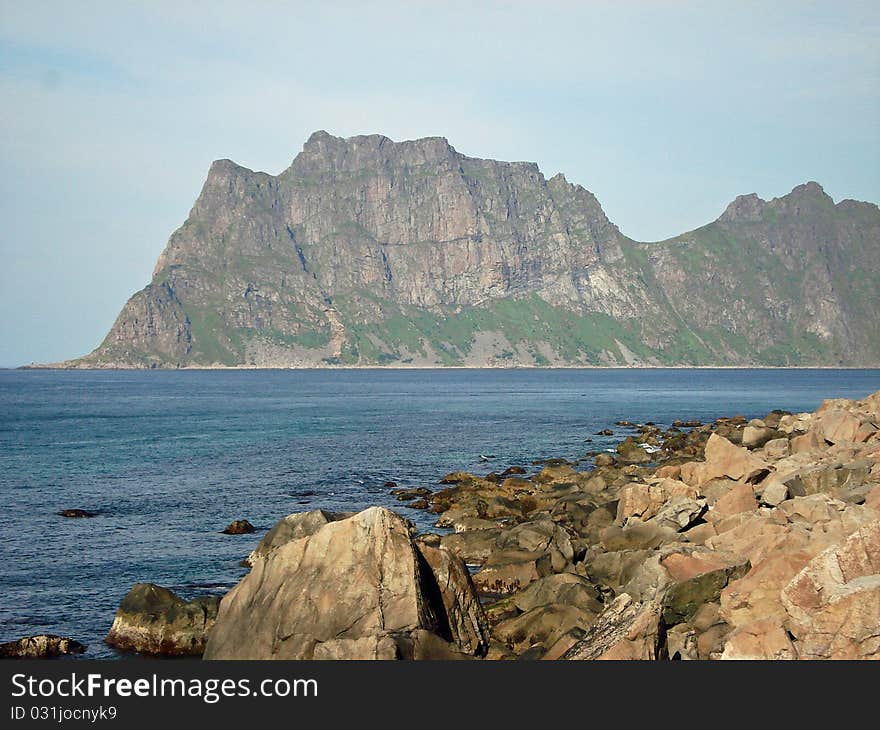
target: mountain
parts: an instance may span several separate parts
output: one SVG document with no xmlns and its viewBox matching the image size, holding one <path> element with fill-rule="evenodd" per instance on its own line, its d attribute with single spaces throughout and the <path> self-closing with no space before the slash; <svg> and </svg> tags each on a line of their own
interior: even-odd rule
<svg viewBox="0 0 880 730">
<path fill-rule="evenodd" d="M 129 299 L 103 343 L 87 357 L 61 364 L 66 367 L 305 366 L 352 365 L 878 365 L 880 356 L 880 210 L 876 205 L 848 200 L 836 203 L 813 181 L 769 202 L 752 195 L 740 196 L 712 223 L 663 242 L 640 243 L 627 238 L 609 221 L 593 194 L 558 175 L 546 180 L 534 163 L 474 159 L 460 154 L 445 139 L 435 137 L 397 143 L 378 134 L 341 139 L 322 131 L 312 135 L 287 169 L 277 176 L 252 171 L 227 160 L 215 161 L 187 220 L 171 237 L 156 266 L 151 283 Z"/>
</svg>

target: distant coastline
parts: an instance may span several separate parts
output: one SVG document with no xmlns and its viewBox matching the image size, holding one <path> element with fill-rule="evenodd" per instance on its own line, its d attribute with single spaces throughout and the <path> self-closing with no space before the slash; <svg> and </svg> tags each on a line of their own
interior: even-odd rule
<svg viewBox="0 0 880 730">
<path fill-rule="evenodd" d="M 508 366 L 500 365 L 468 366 L 452 365 L 448 366 L 436 365 L 330 365 L 318 367 L 314 366 L 254 366 L 242 365 L 186 366 L 175 368 L 164 367 L 158 368 L 112 367 L 77 367 L 49 364 L 24 365 L 0 370 L 55 370 L 78 371 L 159 371 L 167 372 L 184 371 L 251 371 L 372 370 L 394 371 L 399 370 L 542 370 L 550 371 L 555 370 L 880 370 L 880 364 L 859 366 L 847 365 L 780 366 L 758 365 L 555 365 L 551 366 L 525 365 Z"/>
</svg>

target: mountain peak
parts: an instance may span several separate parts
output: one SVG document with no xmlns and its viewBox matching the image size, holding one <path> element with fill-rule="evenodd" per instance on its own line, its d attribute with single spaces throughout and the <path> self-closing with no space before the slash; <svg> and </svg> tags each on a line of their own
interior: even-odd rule
<svg viewBox="0 0 880 730">
<path fill-rule="evenodd" d="M 809 181 L 793 188 L 791 192 L 786 197 L 790 196 L 795 197 L 808 197 L 831 198 L 825 192 L 822 186 L 817 181 Z"/>
<path fill-rule="evenodd" d="M 293 161 L 288 171 L 294 174 L 302 174 L 324 169 L 353 170 L 376 166 L 391 160 L 400 160 L 403 164 L 413 165 L 453 158 L 458 154 L 445 137 L 428 137 L 398 142 L 380 134 L 358 135 L 345 138 L 332 135 L 322 129 L 310 134 L 301 152 Z"/>
<path fill-rule="evenodd" d="M 721 221 L 755 221 L 760 220 L 767 202 L 754 193 L 749 194 L 737 196 L 734 201 L 729 204 L 718 220 Z"/>
</svg>

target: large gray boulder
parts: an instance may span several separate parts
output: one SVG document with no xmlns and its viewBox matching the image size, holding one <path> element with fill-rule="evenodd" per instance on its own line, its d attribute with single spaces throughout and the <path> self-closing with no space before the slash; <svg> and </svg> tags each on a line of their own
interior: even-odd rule
<svg viewBox="0 0 880 730">
<path fill-rule="evenodd" d="M 277 548 L 293 540 L 311 535 L 328 523 L 350 517 L 353 513 L 332 512 L 324 510 L 316 510 L 308 512 L 291 514 L 281 519 L 270 529 L 244 562 L 251 567 L 256 561 L 264 557 Z"/>
<path fill-rule="evenodd" d="M 168 589 L 154 584 L 137 583 L 122 600 L 109 633 L 105 640 L 109 644 L 123 650 L 149 654 L 176 656 L 197 656 L 203 654 L 207 634 L 216 619 L 220 596 L 199 596 L 190 601 L 184 600 Z"/>
<path fill-rule="evenodd" d="M 483 653 L 488 645 L 487 623 L 463 563 L 448 551 L 418 546 L 413 538 L 414 526 L 386 508 L 374 507 L 345 519 L 329 521 L 311 534 L 276 546 L 255 562 L 252 570 L 223 600 L 205 652 L 205 659 L 361 659 L 440 658 Z"/>
</svg>

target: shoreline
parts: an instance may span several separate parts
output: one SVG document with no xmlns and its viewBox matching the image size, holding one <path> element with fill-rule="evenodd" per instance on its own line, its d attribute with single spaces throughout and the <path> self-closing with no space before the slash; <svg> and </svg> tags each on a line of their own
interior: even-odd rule
<svg viewBox="0 0 880 730">
<path fill-rule="evenodd" d="M 205 371 L 312 371 L 357 370 L 393 371 L 404 370 L 469 370 L 514 371 L 520 370 L 537 371 L 572 370 L 745 370 L 753 371 L 798 370 L 880 370 L 880 364 L 863 366 L 823 365 L 801 366 L 733 365 L 583 365 L 537 366 L 532 365 L 510 366 L 488 366 L 396 365 L 392 366 L 376 365 L 279 366 L 251 366 L 247 365 L 231 366 L 216 365 L 212 366 L 195 366 L 151 368 L 125 367 L 82 367 L 45 364 L 47 365 L 25 365 L 0 368 L 2 370 L 80 371 L 97 372 L 101 371 L 148 372 Z"/>
<path fill-rule="evenodd" d="M 662 425 L 616 421 L 614 448 L 514 465 L 498 464 L 490 473 L 451 472 L 427 487 L 401 489 L 387 482 L 394 507 L 371 506 L 358 513 L 297 512 L 280 519 L 245 559 L 251 569 L 225 597 L 197 596 L 191 600 L 193 623 L 180 622 L 180 597 L 155 584 L 137 583 L 121 604 L 107 641 L 112 645 L 146 654 L 205 653 L 205 659 L 641 659 L 880 659 L 874 636 L 880 576 L 880 399 L 879 391 L 859 400 L 828 399 L 811 414 L 772 410 L 765 418 L 721 417 L 709 423 L 676 420 Z M 397 575 L 393 593 L 430 603 L 439 623 L 422 615 L 401 618 L 404 633 L 368 623 L 387 588 L 376 576 Z M 277 627 L 294 621 L 308 628 L 298 640 L 277 642 Z M 433 515 L 434 529 L 420 533 L 406 517 L 410 509 Z M 312 539 L 336 546 L 331 557 L 306 547 Z M 846 577 L 824 570 L 829 557 L 847 567 Z M 338 601 L 339 582 L 358 587 L 352 597 Z M 331 607 L 318 618 L 300 607 L 319 604 Z M 434 588 L 422 583 L 426 569 L 435 574 Z M 823 630 L 830 621 L 839 627 L 831 640 Z M 305 567 L 290 560 L 311 554 Z"/>
</svg>

